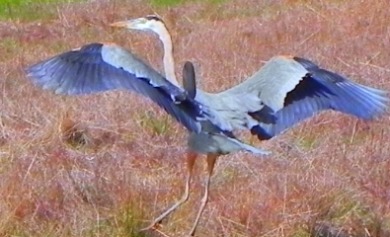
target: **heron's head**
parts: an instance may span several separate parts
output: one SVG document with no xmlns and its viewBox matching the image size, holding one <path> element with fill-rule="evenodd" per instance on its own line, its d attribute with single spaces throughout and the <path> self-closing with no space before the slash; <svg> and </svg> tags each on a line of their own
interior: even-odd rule
<svg viewBox="0 0 390 237">
<path fill-rule="evenodd" d="M 133 30 L 139 30 L 149 32 L 153 32 L 159 35 L 161 35 L 166 29 L 165 25 L 163 21 L 159 16 L 155 15 L 147 15 L 149 16 L 129 20 L 116 22 L 111 24 L 111 26 L 116 27 L 121 27 Z"/>
</svg>

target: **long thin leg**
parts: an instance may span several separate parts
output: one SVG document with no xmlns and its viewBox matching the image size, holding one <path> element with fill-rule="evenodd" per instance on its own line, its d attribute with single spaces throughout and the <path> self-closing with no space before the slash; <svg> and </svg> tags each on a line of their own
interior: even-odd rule
<svg viewBox="0 0 390 237">
<path fill-rule="evenodd" d="M 190 183 L 193 171 L 194 164 L 198 154 L 193 152 L 189 151 L 187 155 L 187 173 L 186 178 L 185 189 L 183 194 L 179 201 L 178 201 L 159 216 L 148 226 L 140 230 L 142 231 L 154 228 L 166 217 L 180 206 L 187 201 L 189 197 Z"/>
<path fill-rule="evenodd" d="M 207 160 L 208 172 L 205 185 L 205 192 L 203 197 L 201 201 L 201 205 L 194 223 L 189 235 L 192 236 L 194 236 L 196 229 L 197 226 L 201 216 L 205 208 L 208 201 L 208 197 L 209 191 L 210 181 L 213 170 L 217 159 L 219 155 L 217 154 L 207 154 Z"/>
</svg>

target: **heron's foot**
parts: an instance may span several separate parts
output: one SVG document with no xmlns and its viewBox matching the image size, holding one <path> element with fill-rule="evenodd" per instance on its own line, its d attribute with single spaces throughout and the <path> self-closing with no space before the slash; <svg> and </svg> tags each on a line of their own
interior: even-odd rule
<svg viewBox="0 0 390 237">
<path fill-rule="evenodd" d="M 193 230 L 195 229 L 191 230 L 187 236 L 190 237 L 194 237 L 195 235 L 195 230 Z"/>
<path fill-rule="evenodd" d="M 143 228 L 138 231 L 142 232 L 150 230 L 156 230 L 160 228 L 161 226 L 161 221 L 163 220 L 154 220 L 151 224 L 146 227 Z"/>
</svg>

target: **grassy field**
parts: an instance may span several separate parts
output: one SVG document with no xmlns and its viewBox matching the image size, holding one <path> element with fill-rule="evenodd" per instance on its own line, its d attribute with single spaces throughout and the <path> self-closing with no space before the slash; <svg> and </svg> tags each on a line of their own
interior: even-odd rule
<svg viewBox="0 0 390 237">
<path fill-rule="evenodd" d="M 209 91 L 218 91 L 238 83 L 256 71 L 268 58 L 278 54 L 291 54 L 311 59 L 322 66 L 341 73 L 361 83 L 390 91 L 390 25 L 390 4 L 388 0 L 368 1 L 318 1 L 296 0 L 258 1 L 251 0 L 221 1 L 171 1 L 167 4 L 142 1 L 103 1 L 70 1 L 60 4 L 33 4 L 34 17 L 3 15 L 0 25 L 0 86 L 1 92 L 0 115 L 0 236 L 165 236 L 160 233 L 139 233 L 138 229 L 145 226 L 180 195 L 183 188 L 185 144 L 186 132 L 159 109 L 141 97 L 123 92 L 114 92 L 78 97 L 58 96 L 35 87 L 27 80 L 23 71 L 25 67 L 54 54 L 96 41 L 112 41 L 128 48 L 162 70 L 161 53 L 157 40 L 153 36 L 111 29 L 107 24 L 120 20 L 156 13 L 164 18 L 173 35 L 175 45 L 176 69 L 180 73 L 184 61 L 190 60 L 195 63 L 201 87 Z M 390 236 L 390 122 L 388 114 L 369 123 L 334 112 L 325 112 L 262 144 L 246 134 L 241 135 L 255 145 L 273 151 L 271 158 L 264 159 L 243 153 L 225 156 L 219 160 L 212 180 L 210 202 L 199 225 L 198 236 L 263 237 L 356 236 L 379 237 Z M 191 228 L 202 193 L 205 164 L 202 157 L 197 164 L 192 195 L 189 202 L 163 223 L 161 230 L 166 236 L 182 236 Z"/>
</svg>

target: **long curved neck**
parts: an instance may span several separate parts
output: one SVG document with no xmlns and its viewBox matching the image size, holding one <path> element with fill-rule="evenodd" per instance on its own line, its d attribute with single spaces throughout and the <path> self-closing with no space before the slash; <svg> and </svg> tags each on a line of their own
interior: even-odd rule
<svg viewBox="0 0 390 237">
<path fill-rule="evenodd" d="M 180 86 L 176 77 L 175 72 L 174 62 L 173 53 L 173 46 L 171 37 L 167 29 L 164 26 L 158 33 L 159 38 L 163 45 L 164 51 L 163 61 L 164 67 L 165 75 L 169 81 L 170 81 L 177 86 Z"/>
</svg>

